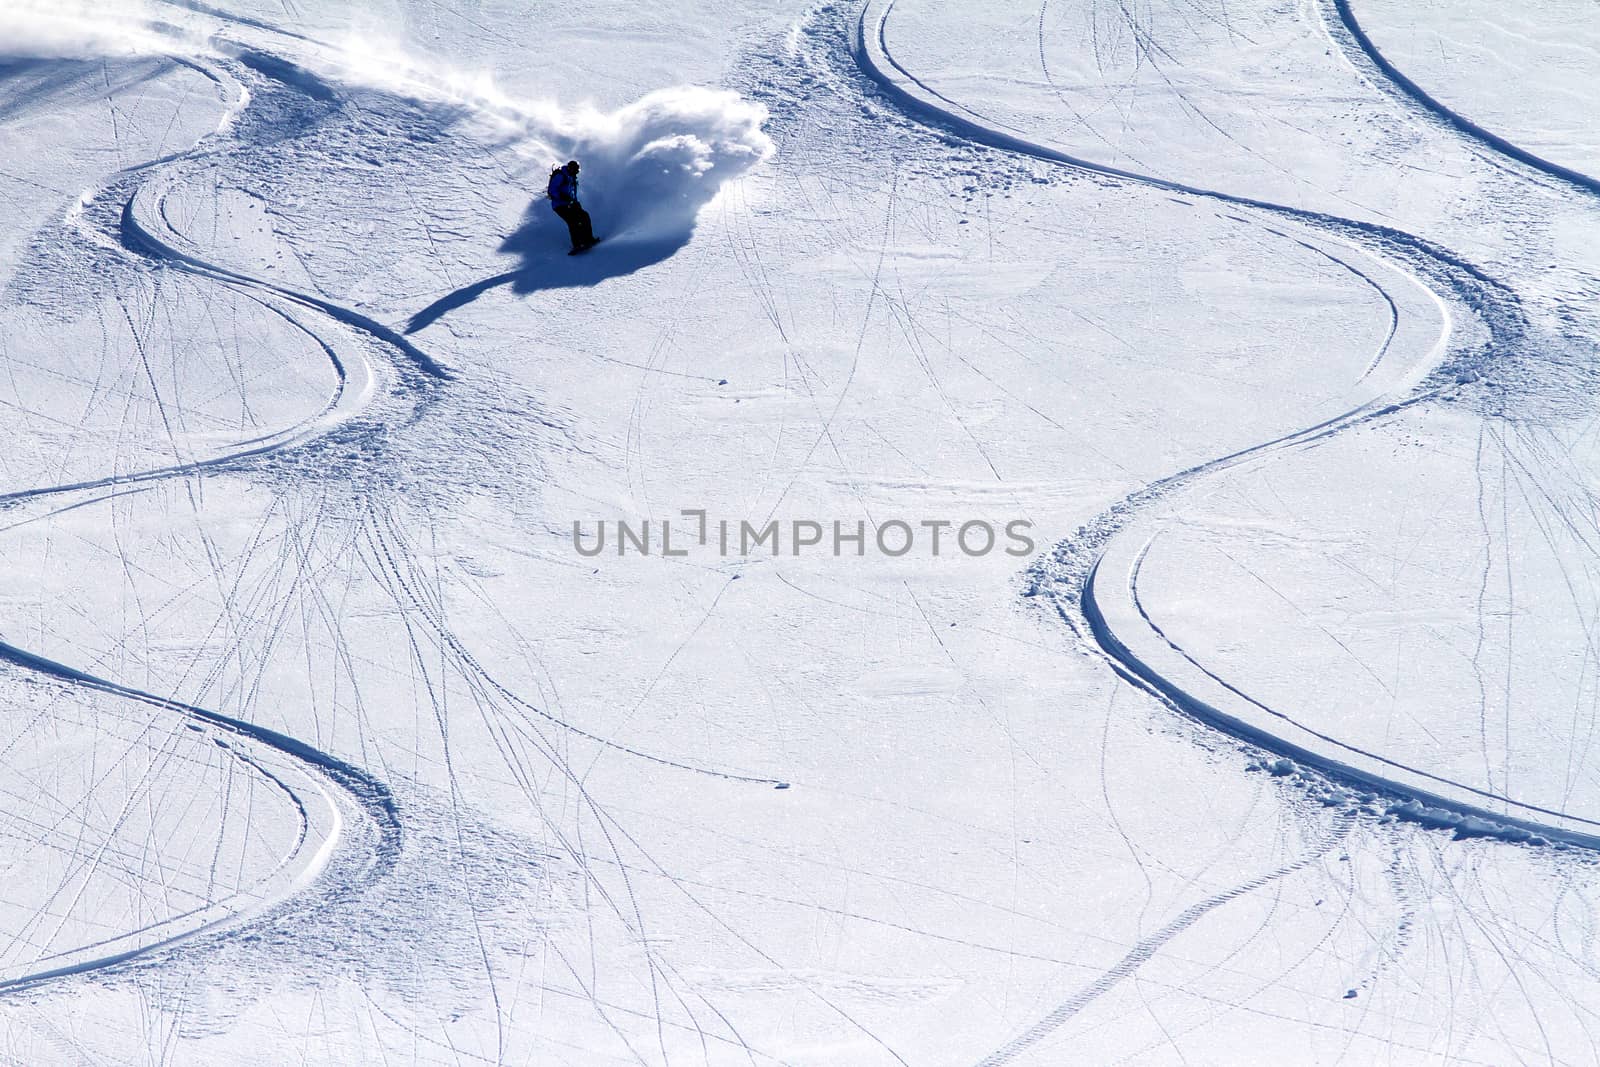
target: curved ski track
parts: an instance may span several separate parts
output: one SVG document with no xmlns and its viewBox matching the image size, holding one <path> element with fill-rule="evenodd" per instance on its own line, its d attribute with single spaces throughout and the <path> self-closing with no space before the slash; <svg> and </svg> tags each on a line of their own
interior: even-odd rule
<svg viewBox="0 0 1600 1067">
<path fill-rule="evenodd" d="M 1445 301 L 1417 275 L 1425 275 L 1480 315 L 1492 338 L 1480 359 L 1515 348 L 1526 325 L 1515 293 L 1460 257 L 1426 240 L 1397 229 L 1184 183 L 1094 162 L 1029 139 L 1023 131 L 1009 130 L 930 87 L 896 60 L 887 44 L 887 25 L 897 0 L 867 0 L 853 29 L 853 55 L 857 68 L 911 119 L 979 145 L 1283 219 L 1336 238 L 1379 262 L 1400 270 L 1430 293 L 1445 318 L 1445 333 L 1423 362 L 1382 395 L 1319 423 L 1159 479 L 1131 494 L 1086 524 L 1031 569 L 1029 595 L 1047 595 L 1067 625 L 1088 639 L 1118 675 L 1178 711 L 1268 752 L 1287 756 L 1335 781 L 1431 809 L 1439 824 L 1494 828 L 1503 839 L 1553 841 L 1600 850 L 1600 822 L 1553 811 L 1431 774 L 1302 726 L 1211 673 L 1167 637 L 1145 611 L 1136 590 L 1140 565 L 1160 531 L 1151 518 L 1154 507 L 1212 476 L 1248 463 L 1263 464 L 1288 451 L 1453 392 L 1475 375 L 1447 357 L 1450 316 Z M 1348 0 L 1317 0 L 1328 36 L 1372 82 L 1456 133 L 1479 141 L 1514 161 L 1592 193 L 1600 193 L 1600 181 L 1531 154 L 1447 108 L 1416 85 L 1383 56 L 1355 19 Z M 979 1067 L 999 1067 L 1034 1047 L 1096 997 L 1130 975 L 1166 941 L 1209 911 L 1311 862 L 1326 850 L 1320 846 L 1310 856 L 1200 902 L 1135 947 L 1112 969 L 981 1060 Z M 1147 661 L 1107 619 L 1108 612 L 1118 615 L 1118 625 L 1140 627 L 1178 657 L 1194 677 L 1177 678 Z M 1227 702 L 1241 702 L 1279 725 L 1270 731 L 1224 709 Z M 1372 374 L 1394 335 L 1393 330 L 1362 378 Z M 1330 257 L 1380 289 L 1372 279 L 1336 257 Z M 1203 697 L 1196 692 L 1195 676 L 1212 687 Z M 1240 223 L 1264 223 L 1230 215 Z"/>
<path fill-rule="evenodd" d="M 39 958 L 19 973 L 0 973 L 0 994 L 140 958 L 181 942 L 267 914 L 311 886 L 324 871 L 347 834 L 346 815 L 353 812 L 370 825 L 371 854 L 362 858 L 358 878 L 380 878 L 392 865 L 400 849 L 401 825 L 392 791 L 369 773 L 299 740 L 255 724 L 99 677 L 1 641 L 0 661 L 64 683 L 173 713 L 287 798 L 302 821 L 293 850 L 255 884 L 202 906 L 117 935 Z M 383 380 L 397 368 L 375 368 L 358 349 L 351 358 L 301 319 L 307 311 L 371 337 L 432 379 L 447 379 L 447 372 L 395 332 L 352 309 L 217 265 L 182 250 L 159 208 L 175 168 L 211 154 L 250 99 L 245 87 L 222 67 L 175 54 L 170 59 L 205 76 L 221 89 L 227 104 L 217 128 L 189 149 L 114 172 L 68 213 L 83 226 L 86 207 L 151 173 L 124 202 L 116 234 L 90 233 L 146 260 L 230 286 L 306 335 L 329 360 L 337 377 L 334 391 L 320 411 L 294 425 L 190 461 L 152 469 L 0 494 L 0 510 L 12 509 L 41 498 L 94 493 L 66 508 L 98 502 L 129 486 L 182 476 L 215 473 L 317 441 L 370 406 Z"/>
<path fill-rule="evenodd" d="M 95 195 L 149 172 L 155 174 L 126 199 L 115 239 L 126 251 L 232 288 L 286 320 L 323 350 L 337 374 L 336 390 L 320 412 L 293 426 L 187 463 L 0 495 L 0 510 L 34 500 L 224 470 L 316 442 L 368 407 L 383 385 L 410 374 L 435 383 L 452 375 L 397 331 L 356 310 L 206 260 L 191 250 L 168 223 L 161 204 L 181 165 L 203 157 L 249 101 L 243 86 L 219 65 L 173 56 L 221 86 L 232 98 L 218 131 L 188 150 L 115 173 Z M 227 716 L 98 677 L 2 642 L 0 660 L 65 683 L 169 711 L 210 735 L 245 767 L 288 795 L 302 816 L 298 848 L 257 886 L 253 905 L 235 910 L 227 897 L 197 911 L 42 961 L 24 974 L 0 975 L 0 993 L 149 955 L 187 939 L 263 916 L 315 882 L 343 838 L 342 808 L 354 809 L 369 821 L 377 836 L 366 877 L 381 877 L 400 848 L 401 822 L 389 787 L 364 771 L 288 736 Z M 1600 823 L 1591 832 L 1480 808 L 1457 797 L 1417 788 L 1400 777 L 1372 773 L 1255 728 L 1198 698 L 1139 659 L 1107 625 L 1101 601 L 1120 594 L 1138 606 L 1134 578 L 1150 539 L 1138 543 L 1126 581 L 1107 586 L 1102 567 L 1125 542 L 1136 542 L 1143 511 L 1194 482 L 1244 463 L 1256 462 L 1449 392 L 1457 386 L 1427 361 L 1390 393 L 1301 430 L 1168 476 L 1130 495 L 1060 545 L 1033 575 L 1069 625 L 1087 631 L 1117 673 L 1191 716 L 1270 751 L 1286 754 L 1337 779 L 1591 848 L 1600 847 Z M 867 0 L 858 21 L 853 57 L 860 71 L 915 120 L 955 132 L 975 144 L 1291 220 L 1394 267 L 1384 254 L 1411 264 L 1483 315 L 1498 348 L 1516 343 L 1523 325 L 1514 294 L 1450 251 L 1395 229 L 1171 181 L 1096 163 L 1007 132 L 931 89 L 893 59 L 884 32 L 896 0 Z M 1373 67 L 1417 107 L 1510 158 L 1591 192 L 1600 192 L 1600 181 L 1535 156 L 1459 116 L 1429 96 L 1383 57 L 1356 21 L 1347 0 L 1318 0 L 1333 7 L 1345 35 Z M 358 350 L 353 359 L 301 319 L 306 315 L 362 335 L 396 358 L 380 369 Z M 1005 1063 L 1045 1036 L 1089 998 L 1081 994 L 984 1060 L 985 1064 Z M 1098 983 L 1110 987 L 1155 950 L 1146 945 Z M 1206 911 L 1251 890 L 1248 884 L 1196 906 Z M 1172 936 L 1200 916 L 1187 912 L 1157 934 Z M 1261 877 L 1263 883 L 1299 868 L 1308 858 Z M 1483 799 L 1516 804 L 1484 793 Z M 1443 355 L 1443 341 L 1429 359 Z"/>
<path fill-rule="evenodd" d="M 250 102 L 250 92 L 227 68 L 232 62 L 296 94 L 325 92 L 315 75 L 265 53 L 241 49 L 233 60 L 202 60 L 174 53 L 167 58 L 206 77 L 220 88 L 226 104 L 217 128 L 190 148 L 114 172 L 86 194 L 66 218 L 76 219 L 90 241 L 111 244 L 144 260 L 228 287 L 286 321 L 325 354 L 337 377 L 332 395 L 317 413 L 291 426 L 183 463 L 0 494 L 0 513 L 51 497 L 82 496 L 59 511 L 100 502 L 142 483 L 232 471 L 323 440 L 386 397 L 410 406 L 413 422 L 432 397 L 434 387 L 455 375 L 398 331 L 355 309 L 209 260 L 190 245 L 170 221 L 164 203 L 189 166 L 230 146 L 227 135 Z M 370 826 L 370 849 L 341 870 L 340 892 L 383 877 L 393 868 L 401 849 L 402 825 L 392 790 L 368 772 L 289 736 L 235 718 L 103 678 L 1 641 L 0 661 L 60 682 L 171 712 L 286 796 L 302 821 L 295 849 L 258 883 L 199 909 L 36 961 L 21 974 L 0 973 L 0 994 L 148 956 L 194 937 L 262 919 L 319 880 L 345 836 L 345 815 L 353 812 Z M 555 725 L 597 744 L 656 764 L 725 780 L 787 788 L 783 780 L 745 775 L 659 756 L 592 733 L 521 700 L 482 671 L 463 647 L 454 649 L 500 692 Z M 118 194 L 125 195 L 115 226 L 94 227 L 86 218 L 90 206 Z M 259 28 L 291 40 L 311 40 L 253 20 L 228 17 L 230 24 Z M 367 358 L 367 349 L 388 354 L 377 366 Z"/>
</svg>

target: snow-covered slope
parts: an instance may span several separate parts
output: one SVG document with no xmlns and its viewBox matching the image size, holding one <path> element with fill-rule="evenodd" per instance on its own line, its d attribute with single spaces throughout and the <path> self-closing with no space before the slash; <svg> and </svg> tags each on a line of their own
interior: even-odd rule
<svg viewBox="0 0 1600 1067">
<path fill-rule="evenodd" d="M 0 13 L 3 258 L 0 500 L 1 783 L 0 1058 L 13 1063 L 1585 1063 L 1595 990 L 1592 501 L 1587 456 L 1599 197 L 1564 173 L 1586 161 L 1558 105 L 1484 106 L 1486 71 L 1387 51 L 1410 26 L 1382 6 L 967 4 L 573 6 L 156 2 L 109 11 L 28 3 Z M 541 198 L 548 166 L 576 155 L 603 245 L 575 260 Z M 779 551 L 723 552 L 683 512 L 780 531 Z M 828 538 L 859 523 L 913 534 L 905 553 Z M 958 528 L 1021 529 L 1027 548 L 964 552 Z M 1518 14 L 1529 55 L 1561 37 L 1561 10 Z M 652 553 L 617 552 L 617 522 L 654 522 Z"/>
</svg>

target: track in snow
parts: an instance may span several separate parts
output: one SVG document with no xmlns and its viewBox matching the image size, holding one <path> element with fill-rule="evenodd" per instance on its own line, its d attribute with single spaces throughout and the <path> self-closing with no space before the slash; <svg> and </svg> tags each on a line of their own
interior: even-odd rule
<svg viewBox="0 0 1600 1067">
<path fill-rule="evenodd" d="M 1408 103 L 1427 111 L 1457 132 L 1482 143 L 1494 151 L 1531 168 L 1567 182 L 1588 193 L 1600 194 L 1600 180 L 1542 157 L 1492 132 L 1444 104 L 1428 93 L 1385 57 L 1360 24 L 1349 0 L 1318 0 L 1325 14 L 1331 8 L 1334 18 L 1347 39 L 1340 42 L 1348 58 L 1352 53 L 1351 44 L 1370 63 L 1379 83 L 1388 86 Z"/>
<path fill-rule="evenodd" d="M 0 973 L 0 993 L 31 987 L 43 981 L 123 963 L 269 913 L 315 883 L 340 848 L 354 841 L 370 842 L 370 854 L 354 864 L 366 879 L 381 878 L 401 850 L 401 822 L 391 789 L 373 775 L 297 739 L 245 721 L 103 678 L 7 643 L 0 643 L 0 661 L 67 684 L 156 708 L 214 741 L 244 772 L 283 794 L 302 820 L 294 849 L 249 887 L 202 906 L 92 943 L 53 952 L 12 973 Z M 319 412 L 295 425 L 188 462 L 64 484 L 39 486 L 0 495 L 0 509 L 17 510 L 49 498 L 77 498 L 67 508 L 99 502 L 139 484 L 232 470 L 322 440 L 370 408 L 381 391 L 393 392 L 397 381 L 448 378 L 448 373 L 398 334 L 358 311 L 205 261 L 181 247 L 181 239 L 167 224 L 160 206 L 177 170 L 218 150 L 225 142 L 224 133 L 248 102 L 248 93 L 224 67 L 181 57 L 171 57 L 219 85 L 229 102 L 217 130 L 190 149 L 116 173 L 83 206 L 131 188 L 110 238 L 131 254 L 232 288 L 277 315 L 310 338 L 332 364 L 337 387 Z M 375 349 L 393 353 L 393 363 L 380 369 L 342 333 L 365 333 Z M 413 384 L 408 399 L 416 404 L 425 400 L 424 389 Z M 351 816 L 368 822 L 363 832 L 353 832 L 347 825 Z M 320 333 L 306 319 L 322 319 Z"/>
<path fill-rule="evenodd" d="M 856 65 L 909 117 L 987 147 L 1238 208 L 1326 234 L 1430 292 L 1446 322 L 1440 340 L 1420 363 L 1373 400 L 1301 430 L 1168 476 L 1133 493 L 1081 528 L 1031 569 L 1030 595 L 1047 595 L 1066 624 L 1088 639 L 1121 677 L 1186 715 L 1274 754 L 1285 755 L 1338 781 L 1394 799 L 1395 814 L 1511 840 L 1553 840 L 1600 850 L 1600 824 L 1437 776 L 1313 731 L 1212 674 L 1166 637 L 1145 612 L 1137 594 L 1139 566 L 1160 531 L 1155 509 L 1180 506 L 1183 495 L 1223 471 L 1271 462 L 1277 456 L 1422 403 L 1451 395 L 1476 376 L 1474 362 L 1515 350 L 1527 326 L 1515 293 L 1467 261 L 1438 245 L 1397 229 L 1156 177 L 1071 155 L 1005 128 L 930 87 L 897 62 L 887 43 L 887 28 L 896 0 L 869 0 L 862 8 L 852 44 Z M 1398 84 L 1399 94 L 1451 128 L 1517 161 L 1590 192 L 1600 192 L 1600 182 L 1526 152 L 1439 104 L 1389 63 L 1360 29 L 1347 0 L 1320 0 L 1337 14 L 1328 34 L 1348 55 L 1353 43 L 1380 76 Z M 1149 954 L 1136 949 L 1123 962 L 981 1061 L 981 1067 L 998 1067 L 1030 1049 L 1073 1016 L 1083 1004 L 1130 974 Z M 1450 353 L 1450 312 L 1440 292 L 1479 315 L 1492 336 L 1484 352 Z M 1281 236 L 1264 218 L 1231 217 Z M 1371 374 L 1388 350 L 1387 340 L 1362 379 Z M 1210 906 L 1223 904 L 1241 894 L 1228 893 Z M 1381 289 L 1366 273 L 1337 260 Z"/>
<path fill-rule="evenodd" d="M 1261 726 L 1237 707 L 1240 702 L 1287 725 L 1293 721 L 1221 682 L 1222 695 L 1208 701 L 1192 692 L 1193 678 L 1176 679 L 1143 658 L 1116 626 L 1144 616 L 1136 601 L 1137 562 L 1154 536 L 1142 516 L 1157 501 L 1166 503 L 1209 476 L 1316 442 L 1353 427 L 1453 393 L 1474 374 L 1470 363 L 1446 356 L 1447 334 L 1419 366 L 1379 397 L 1304 429 L 1171 475 L 1139 490 L 1078 531 L 1034 569 L 1034 592 L 1048 593 L 1067 622 L 1090 637 L 1123 676 L 1186 713 L 1262 748 L 1294 759 L 1346 783 L 1507 829 L 1513 837 L 1539 835 L 1600 849 L 1600 824 L 1529 805 L 1385 759 L 1305 729 L 1303 741 Z M 855 55 L 861 69 L 915 118 L 952 128 L 979 144 L 1276 217 L 1332 235 L 1389 270 L 1408 275 L 1417 285 L 1435 282 L 1456 302 L 1477 311 L 1493 335 L 1490 354 L 1514 349 L 1525 327 L 1516 298 L 1508 289 L 1460 257 L 1428 241 L 1393 228 L 1292 207 L 1098 164 L 985 124 L 984 118 L 925 85 L 895 60 L 887 45 L 886 28 L 896 0 L 872 0 L 861 12 Z M 1262 221 L 1234 217 L 1284 237 Z M 1512 810 L 1492 810 L 1490 802 Z"/>
<path fill-rule="evenodd" d="M 226 112 L 214 132 L 189 149 L 112 174 L 71 213 L 91 241 L 116 247 L 146 262 L 228 288 L 278 316 L 312 341 L 334 368 L 337 386 L 318 412 L 294 425 L 187 461 L 138 471 L 16 490 L 0 496 L 0 510 L 23 511 L 48 507 L 61 511 L 105 501 L 152 483 L 248 470 L 347 431 L 358 418 L 386 425 L 412 424 L 454 374 L 400 332 L 354 308 L 219 263 L 193 245 L 171 219 L 167 198 L 212 156 L 249 142 L 231 135 L 252 99 L 241 78 L 324 100 L 336 97 L 315 75 L 265 52 L 243 50 L 233 59 L 201 60 L 175 55 L 169 59 L 196 71 L 220 87 Z M 226 749 L 244 770 L 286 794 L 302 820 L 298 846 L 250 894 L 241 892 L 201 909 L 48 958 L 18 974 L 0 974 L 0 992 L 139 958 L 199 935 L 256 921 L 314 884 L 341 845 L 353 842 L 372 853 L 343 863 L 340 874 L 369 883 L 391 871 L 401 850 L 402 824 L 392 791 L 369 773 L 289 736 L 87 672 L 23 648 L 0 642 L 0 661 L 66 684 L 165 711 Z M 385 519 L 373 514 L 377 545 L 409 603 L 401 609 L 421 620 L 466 673 L 530 715 L 599 746 L 666 767 L 726 781 L 787 788 L 787 782 L 666 758 L 587 731 L 526 702 L 490 676 L 429 606 L 412 593 L 387 543 L 404 541 Z M 264 24 L 228 19 L 297 40 L 308 40 Z M 367 823 L 371 832 L 347 833 L 352 814 Z M 349 880 L 329 889 L 351 890 Z"/>
</svg>

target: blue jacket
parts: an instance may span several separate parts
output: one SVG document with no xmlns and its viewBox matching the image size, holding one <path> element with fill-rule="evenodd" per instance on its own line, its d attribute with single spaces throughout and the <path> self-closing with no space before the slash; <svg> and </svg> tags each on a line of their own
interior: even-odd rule
<svg viewBox="0 0 1600 1067">
<path fill-rule="evenodd" d="M 558 209 L 576 204 L 578 200 L 578 178 L 563 169 L 558 169 L 552 173 L 547 190 L 547 194 L 554 208 Z"/>
</svg>

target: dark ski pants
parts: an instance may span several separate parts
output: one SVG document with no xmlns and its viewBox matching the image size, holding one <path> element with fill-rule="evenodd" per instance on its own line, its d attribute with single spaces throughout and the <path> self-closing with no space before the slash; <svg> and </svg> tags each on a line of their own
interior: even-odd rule
<svg viewBox="0 0 1600 1067">
<path fill-rule="evenodd" d="M 555 211 L 568 226 L 572 244 L 575 249 L 594 243 L 591 220 L 589 215 L 577 202 L 568 205 L 556 207 Z"/>
</svg>

